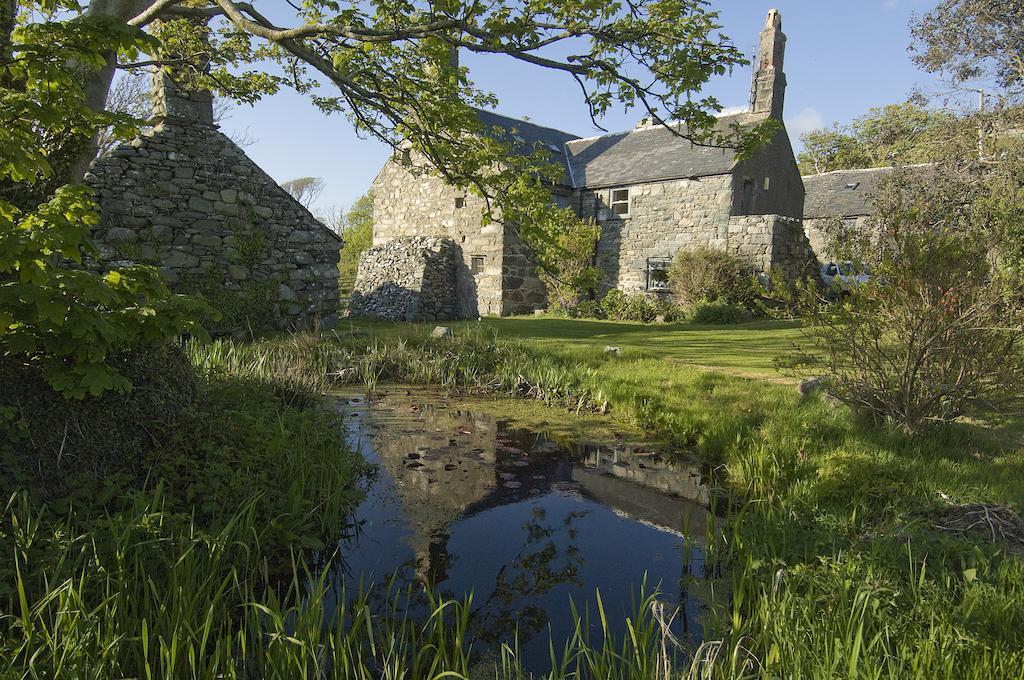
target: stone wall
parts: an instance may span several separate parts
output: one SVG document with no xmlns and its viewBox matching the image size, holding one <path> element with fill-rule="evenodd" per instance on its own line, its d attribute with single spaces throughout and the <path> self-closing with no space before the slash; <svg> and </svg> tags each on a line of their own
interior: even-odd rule
<svg viewBox="0 0 1024 680">
<path fill-rule="evenodd" d="M 608 208 L 609 190 L 583 190 L 578 197 L 578 207 L 581 217 L 597 219 L 601 226 L 601 235 L 596 248 L 596 264 L 603 271 L 602 294 L 613 287 L 629 292 L 646 291 L 647 258 L 671 258 L 678 250 L 702 247 L 725 248 L 728 242 L 730 213 L 732 198 L 732 178 L 729 174 L 709 177 L 676 180 L 631 186 L 630 217 L 613 219 Z"/>
<path fill-rule="evenodd" d="M 485 205 L 483 199 L 451 186 L 427 171 L 421 158 L 411 156 L 407 165 L 401 153 L 386 164 L 373 183 L 374 209 L 374 246 L 381 245 L 398 238 L 417 236 L 436 236 L 449 238 L 460 248 L 464 266 L 458 270 L 458 317 L 467 318 L 489 315 L 501 315 L 504 311 L 503 287 L 504 269 L 504 227 L 496 223 L 481 224 L 481 218 Z M 478 272 L 473 274 L 473 258 L 483 258 L 476 260 Z"/>
<path fill-rule="evenodd" d="M 458 317 L 457 288 L 458 270 L 463 266 L 461 254 L 457 245 L 449 239 L 431 236 L 416 236 L 397 238 L 364 251 L 361 257 L 350 308 L 352 316 L 409 322 L 450 320 Z"/>
<path fill-rule="evenodd" d="M 859 231 L 871 228 L 869 215 L 843 218 L 817 218 L 804 220 L 804 230 L 819 263 L 824 264 L 833 260 L 834 256 L 828 245 L 828 230 L 834 225 L 841 222 L 845 230 L 854 231 Z"/>
<path fill-rule="evenodd" d="M 96 161 L 84 181 L 95 190 L 102 218 L 94 233 L 101 255 L 100 267 L 139 263 L 156 265 L 173 288 L 190 292 L 208 290 L 258 296 L 268 304 L 269 325 L 277 328 L 300 327 L 335 321 L 338 308 L 338 262 L 340 239 L 311 215 L 212 124 L 207 102 L 181 96 L 157 103 L 158 117 L 153 128 L 130 144 L 121 145 L 109 155 Z"/>
<path fill-rule="evenodd" d="M 732 217 L 729 221 L 728 251 L 749 260 L 759 271 L 780 270 L 787 279 L 792 280 L 814 273 L 816 259 L 800 220 L 774 215 Z"/>
</svg>

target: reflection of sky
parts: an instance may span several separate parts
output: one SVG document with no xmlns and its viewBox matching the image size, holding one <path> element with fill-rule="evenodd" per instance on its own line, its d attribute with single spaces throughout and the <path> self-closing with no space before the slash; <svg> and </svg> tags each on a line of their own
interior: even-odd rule
<svg viewBox="0 0 1024 680">
<path fill-rule="evenodd" d="M 442 579 L 435 587 L 443 595 L 458 598 L 472 592 L 474 613 L 471 632 L 482 644 L 511 641 L 518 628 L 520 651 L 530 671 L 548 671 L 548 630 L 558 650 L 572 634 L 575 626 L 569 600 L 596 615 L 595 591 L 599 589 L 615 635 L 623 635 L 625 616 L 633 616 L 645 574 L 649 592 L 658 586 L 669 611 L 681 605 L 687 616 L 676 620 L 676 632 L 699 638 L 698 603 L 682 594 L 684 542 L 679 533 L 661 528 L 584 496 L 586 489 L 566 481 L 571 475 L 568 463 L 521 468 L 524 485 L 512 493 L 500 487 L 475 503 L 471 514 L 447 525 L 447 535 L 433 535 L 429 553 L 430 572 Z M 422 526 L 404 514 L 418 502 L 409 496 L 403 499 L 392 475 L 381 467 L 354 519 L 359 526 L 356 538 L 341 543 L 349 593 L 361 584 L 382 586 L 397 572 L 405 584 L 418 574 L 414 545 L 423 544 Z M 350 436 L 364 451 L 373 452 L 373 436 L 362 429 L 358 418 L 350 420 Z M 443 412 L 435 420 L 421 421 L 425 431 L 452 425 Z M 545 486 L 536 479 L 542 470 L 560 479 Z M 701 567 L 701 555 L 694 554 L 695 569 Z M 538 483 L 533 496 L 525 487 Z M 367 457 L 378 463 L 376 452 Z"/>
</svg>

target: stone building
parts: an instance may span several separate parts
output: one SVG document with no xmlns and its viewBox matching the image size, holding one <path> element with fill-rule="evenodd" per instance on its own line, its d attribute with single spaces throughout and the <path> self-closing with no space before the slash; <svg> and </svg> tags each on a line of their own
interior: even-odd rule
<svg viewBox="0 0 1024 680">
<path fill-rule="evenodd" d="M 338 262 L 340 239 L 278 185 L 214 124 L 211 94 L 180 89 L 164 71 L 156 71 L 153 80 L 154 113 L 150 129 L 130 144 L 124 144 L 95 162 L 84 181 L 95 190 L 102 220 L 94 232 L 103 265 L 150 264 L 157 266 L 173 289 L 206 293 L 215 306 L 223 302 L 225 316 L 247 309 L 235 323 L 283 328 L 305 327 L 317 323 L 331 324 L 338 311 Z"/>
<path fill-rule="evenodd" d="M 772 9 L 761 34 L 759 60 L 753 81 L 750 107 L 742 112 L 718 117 L 720 131 L 746 130 L 772 118 L 780 123 L 774 137 L 751 158 L 740 161 L 732 149 L 696 144 L 686 139 L 684 129 L 642 123 L 631 131 L 582 139 L 572 134 L 480 111 L 485 129 L 521 148 L 544 147 L 565 164 L 565 176 L 553 189 L 553 201 L 573 207 L 579 216 L 595 220 L 602 228 L 594 259 L 603 276 L 602 289 L 616 288 L 633 293 L 665 291 L 667 266 L 678 250 L 705 246 L 743 255 L 762 269 L 780 268 L 792 277 L 807 271 L 813 256 L 799 220 L 803 217 L 804 189 L 792 146 L 782 120 L 787 80 L 783 71 L 786 40 L 778 11 Z M 464 266 L 458 274 L 456 314 L 460 316 L 525 313 L 544 306 L 545 294 L 527 250 L 512 231 L 499 224 L 480 225 L 482 203 L 416 167 L 416 159 L 396 153 L 374 181 L 374 245 L 425 234 L 450 239 L 461 251 Z M 385 290 L 386 270 L 365 276 L 360 277 Z M 363 296 L 373 297 L 373 289 L 362 289 Z"/>
<path fill-rule="evenodd" d="M 545 290 L 537 278 L 532 256 L 515 231 L 498 221 L 481 226 L 481 216 L 485 209 L 484 199 L 452 186 L 430 172 L 424 161 L 417 156 L 398 153 L 386 164 L 373 182 L 372 190 L 374 198 L 373 241 L 375 248 L 396 240 L 406 240 L 421 236 L 446 237 L 457 247 L 460 261 L 456 271 L 455 299 L 451 304 L 459 318 L 526 313 L 545 305 Z M 485 131 L 501 138 L 514 149 L 528 153 L 539 147 L 563 159 L 565 143 L 576 137 L 568 133 L 480 110 L 478 114 Z M 389 275 L 388 270 L 375 269 L 373 255 L 361 261 L 357 289 L 367 301 L 378 288 L 366 288 L 371 282 L 378 287 Z M 573 191 L 564 181 L 554 188 L 556 200 L 565 203 Z"/>
<path fill-rule="evenodd" d="M 874 203 L 882 184 L 896 172 L 895 167 L 842 170 L 803 177 L 806 193 L 804 212 L 804 227 L 819 263 L 826 263 L 835 257 L 829 250 L 827 234 L 830 224 L 842 222 L 846 231 L 872 228 L 870 222 L 875 213 Z M 904 167 L 904 171 L 913 173 L 928 172 L 932 165 L 923 164 Z"/>
</svg>

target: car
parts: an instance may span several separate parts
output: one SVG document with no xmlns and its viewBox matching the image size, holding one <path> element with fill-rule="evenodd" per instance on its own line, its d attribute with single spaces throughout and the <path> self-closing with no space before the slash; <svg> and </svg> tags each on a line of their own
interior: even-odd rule
<svg viewBox="0 0 1024 680">
<path fill-rule="evenodd" d="M 821 268 L 821 278 L 826 288 L 832 295 L 839 296 L 848 292 L 852 287 L 865 283 L 871 280 L 870 274 L 867 270 L 857 267 L 851 260 L 839 263 L 831 262 L 824 264 Z"/>
</svg>

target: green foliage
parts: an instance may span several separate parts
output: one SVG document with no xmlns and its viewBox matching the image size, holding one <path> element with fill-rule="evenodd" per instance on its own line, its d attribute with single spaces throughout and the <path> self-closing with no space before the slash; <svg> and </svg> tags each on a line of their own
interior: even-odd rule
<svg viewBox="0 0 1024 680">
<path fill-rule="evenodd" d="M 840 252 L 857 264 L 871 264 L 871 280 L 847 288 L 842 304 L 822 305 L 809 300 L 808 350 L 802 363 L 821 367 L 830 378 L 830 393 L 872 420 L 893 422 L 911 433 L 933 423 L 948 423 L 965 416 L 980 418 L 1017 413 L 1024 402 L 1024 353 L 1019 343 L 1021 312 L 1015 284 L 990 266 L 991 240 L 1001 232 L 992 225 L 983 230 L 976 221 L 978 213 L 961 191 L 974 185 L 949 177 L 922 177 L 896 173 L 881 193 L 877 232 L 852 239 Z"/>
<path fill-rule="evenodd" d="M 277 328 L 279 324 L 280 312 L 279 282 L 275 279 L 258 279 L 250 278 L 237 282 L 237 289 L 229 289 L 224 284 L 228 274 L 214 266 L 202 276 L 194 277 L 188 276 L 182 277 L 181 289 L 206 303 L 206 307 L 199 317 L 206 331 L 217 337 L 231 335 L 250 338 Z"/>
<path fill-rule="evenodd" d="M 599 283 L 601 273 L 592 263 L 596 244 L 600 235 L 600 228 L 596 223 L 579 220 L 573 217 L 556 233 L 553 241 L 544 253 L 541 259 L 545 264 L 538 272 L 538 276 L 547 289 L 549 307 L 555 312 L 566 311 L 570 313 L 580 302 L 582 298 L 593 291 Z"/>
<path fill-rule="evenodd" d="M 872 109 L 846 126 L 837 125 L 827 130 L 814 130 L 802 136 L 803 150 L 798 157 L 801 172 L 806 175 L 840 170 L 935 162 L 961 123 L 955 115 L 945 110 L 930 110 L 911 101 Z"/>
<path fill-rule="evenodd" d="M 733 303 L 700 301 L 692 309 L 690 316 L 691 321 L 698 324 L 717 325 L 736 324 L 751 318 L 751 312 L 743 306 Z"/>
<path fill-rule="evenodd" d="M 17 58 L 3 64 L 0 73 L 0 108 L 8 122 L 0 133 L 0 179 L 8 190 L 0 200 L 0 359 L 7 363 L 36 368 L 52 387 L 72 398 L 130 388 L 130 383 L 107 359 L 134 346 L 158 344 L 184 331 L 200 332 L 194 320 L 200 304 L 170 293 L 153 269 L 132 267 L 100 274 L 88 271 L 85 258 L 96 253 L 88 235 L 99 220 L 86 188 L 51 182 L 56 176 L 53 140 L 65 145 L 83 142 L 103 127 L 112 126 L 124 132 L 135 122 L 119 116 L 92 113 L 85 104 L 81 80 L 67 65 L 72 62 L 90 66 L 103 62 L 107 49 L 133 55 L 153 43 L 131 29 L 103 19 L 83 18 L 68 22 L 23 23 L 14 33 L 13 51 Z"/>
<path fill-rule="evenodd" d="M 748 261 L 738 256 L 719 250 L 703 247 L 692 250 L 680 250 L 673 259 L 668 274 L 674 300 L 682 307 L 692 309 L 702 302 L 712 302 L 751 308 L 758 295 L 755 271 Z"/>
<path fill-rule="evenodd" d="M 371 247 L 373 240 L 373 194 L 366 194 L 359 197 L 345 215 L 343 223 L 340 230 L 343 240 L 339 261 L 339 286 L 343 297 L 348 297 L 353 289 L 358 272 L 359 262 L 362 252 Z"/>
<path fill-rule="evenodd" d="M 1024 23 L 1024 9 L 1019 2 L 1006 2 L 1002 0 L 941 0 L 936 6 L 911 25 L 913 40 L 911 50 L 916 64 L 929 72 L 943 75 L 957 87 L 964 87 L 979 82 L 993 85 L 1009 96 L 1019 95 L 1024 84 L 1024 64 L 1019 56 L 1024 52 L 1024 41 L 1017 28 Z"/>
</svg>

